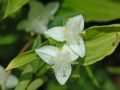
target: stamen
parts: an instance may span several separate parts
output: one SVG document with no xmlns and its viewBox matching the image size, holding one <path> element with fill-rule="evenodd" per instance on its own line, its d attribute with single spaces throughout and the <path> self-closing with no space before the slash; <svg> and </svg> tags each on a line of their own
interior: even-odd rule
<svg viewBox="0 0 120 90">
<path fill-rule="evenodd" d="M 68 21 L 71 20 L 71 17 L 68 17 Z"/>
<path fill-rule="evenodd" d="M 55 69 L 55 65 L 52 65 L 52 69 Z"/>
<path fill-rule="evenodd" d="M 66 62 L 69 64 L 70 64 L 74 63 L 71 61 Z"/>
<path fill-rule="evenodd" d="M 77 36 L 77 40 L 80 40 L 80 36 Z"/>
<path fill-rule="evenodd" d="M 34 32 L 30 32 L 30 34 L 32 37 L 36 35 L 35 34 Z"/>
</svg>

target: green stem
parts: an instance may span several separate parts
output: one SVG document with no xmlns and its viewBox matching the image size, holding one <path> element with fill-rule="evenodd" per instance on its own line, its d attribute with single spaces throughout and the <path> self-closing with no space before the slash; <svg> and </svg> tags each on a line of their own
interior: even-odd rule
<svg viewBox="0 0 120 90">
<path fill-rule="evenodd" d="M 85 66 L 86 72 L 87 72 L 89 77 L 92 81 L 94 85 L 98 88 L 100 87 L 99 83 L 98 82 L 94 76 L 90 67 L 89 66 Z"/>
<path fill-rule="evenodd" d="M 40 76 L 45 74 L 47 70 L 47 67 L 48 65 L 44 63 L 40 66 L 42 67 L 39 67 L 39 70 L 37 75 Z"/>
<path fill-rule="evenodd" d="M 24 52 L 29 48 L 33 41 L 31 38 L 23 47 L 20 51 L 19 54 L 23 53 Z"/>
</svg>

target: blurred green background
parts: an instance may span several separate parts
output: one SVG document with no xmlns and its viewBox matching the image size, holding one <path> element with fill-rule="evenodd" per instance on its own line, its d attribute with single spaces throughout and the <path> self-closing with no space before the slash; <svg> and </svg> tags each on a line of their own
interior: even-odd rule
<svg viewBox="0 0 120 90">
<path fill-rule="evenodd" d="M 110 55 L 106 57 L 101 61 L 94 64 L 89 67 L 86 67 L 80 66 L 80 75 L 76 74 L 75 69 L 77 68 L 73 67 L 74 71 L 66 85 L 62 86 L 59 85 L 56 81 L 55 77 L 53 77 L 53 73 L 49 70 L 44 74 L 43 78 L 45 78 L 45 80 L 43 84 L 36 90 L 120 90 L 120 45 L 118 45 L 115 51 Z M 72 16 L 77 14 L 81 14 L 84 16 L 85 20 L 85 28 L 88 28 L 92 26 L 99 26 L 104 25 L 119 24 L 120 22 L 120 0 L 70 0 L 33 0 L 33 1 L 37 1 L 41 2 L 45 5 L 48 3 L 56 1 L 60 3 L 60 6 L 58 11 L 54 17 L 54 21 L 53 19 L 49 24 L 49 28 L 58 25 L 63 25 L 66 20 L 69 16 Z M 3 19 L 6 9 L 8 2 L 8 0 L 0 0 L 0 65 L 7 67 L 7 66 L 11 60 L 19 54 L 21 50 L 31 38 L 33 40 L 32 41 L 26 51 L 31 49 L 33 42 L 33 41 L 36 37 L 36 35 L 32 37 L 30 31 L 29 33 L 24 30 L 18 30 L 18 24 L 23 20 L 27 19 L 28 17 L 28 13 L 30 8 L 28 3 L 24 4 L 21 8 L 13 13 L 8 14 L 9 16 Z M 19 79 L 20 77 L 21 69 L 17 69 L 13 70 L 13 72 Z M 32 1 L 32 0 L 28 0 L 30 1 L 28 2 Z M 17 6 L 14 7 L 17 8 Z M 34 80 L 34 75 L 33 78 Z"/>
</svg>

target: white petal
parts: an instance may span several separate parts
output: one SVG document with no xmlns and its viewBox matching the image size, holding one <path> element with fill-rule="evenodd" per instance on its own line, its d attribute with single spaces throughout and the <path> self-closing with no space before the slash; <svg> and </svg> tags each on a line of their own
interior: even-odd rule
<svg viewBox="0 0 120 90">
<path fill-rule="evenodd" d="M 59 3 L 57 2 L 53 2 L 48 4 L 43 8 L 43 12 L 39 12 L 41 13 L 39 17 L 40 17 L 39 20 L 40 21 L 42 22 L 40 23 L 44 23 L 42 24 L 47 25 L 48 24 L 50 20 L 52 20 L 54 15 L 57 11 L 59 7 Z"/>
<path fill-rule="evenodd" d="M 45 8 L 45 12 L 44 10 L 45 16 L 49 16 L 50 17 L 54 15 L 57 11 L 59 7 L 59 3 L 57 2 L 53 2 L 48 4 L 47 5 Z"/>
<path fill-rule="evenodd" d="M 70 64 L 63 64 L 65 63 L 61 64 L 63 63 L 55 65 L 55 75 L 58 81 L 61 85 L 64 85 L 69 78 L 71 73 L 72 69 Z"/>
<path fill-rule="evenodd" d="M 56 40 L 61 42 L 66 40 L 64 30 L 66 29 L 63 27 L 60 26 L 52 28 L 45 32 L 46 35 Z"/>
<path fill-rule="evenodd" d="M 13 88 L 18 84 L 18 80 L 15 76 L 11 75 L 10 75 L 7 80 L 6 85 L 7 88 Z"/>
<path fill-rule="evenodd" d="M 37 20 L 32 20 L 30 26 L 29 24 L 29 28 L 32 29 L 30 30 L 40 34 L 45 32 L 47 29 L 47 25 L 45 25 L 41 22 Z"/>
<path fill-rule="evenodd" d="M 69 18 L 66 24 L 66 27 L 70 30 L 71 30 L 75 33 L 80 34 L 84 28 L 84 19 L 82 15 L 78 15 L 76 16 L 75 16 L 71 18 Z"/>
<path fill-rule="evenodd" d="M 66 55 L 67 53 L 71 61 L 75 61 L 79 56 L 77 55 L 73 52 L 71 52 L 73 51 L 69 49 L 67 45 L 64 45 L 63 47 L 63 51 Z"/>
<path fill-rule="evenodd" d="M 58 56 L 59 54 L 59 49 L 53 46 L 44 46 L 40 48 L 35 50 L 35 51 L 39 56 L 39 57 L 43 59 L 43 61 L 49 64 L 54 64 L 54 58 Z"/>
<path fill-rule="evenodd" d="M 80 40 L 73 40 L 68 42 L 68 46 L 73 52 L 81 57 L 84 57 L 85 55 L 85 45 L 83 40 L 81 36 Z"/>
<path fill-rule="evenodd" d="M 3 67 L 0 65 L 0 85 L 4 85 L 4 84 L 6 80 L 6 74 Z"/>
<path fill-rule="evenodd" d="M 25 20 L 21 22 L 18 26 L 18 29 L 24 29 L 22 30 L 26 29 L 26 31 L 31 31 L 35 32 L 39 34 L 44 33 L 47 29 L 47 25 L 45 25 L 40 21 L 35 19 L 33 20 Z"/>
<path fill-rule="evenodd" d="M 33 19 L 39 18 L 42 14 L 44 10 L 44 5 L 41 3 L 37 1 L 32 1 L 30 2 L 30 6 L 29 17 L 28 15 L 29 19 L 35 20 Z"/>
</svg>

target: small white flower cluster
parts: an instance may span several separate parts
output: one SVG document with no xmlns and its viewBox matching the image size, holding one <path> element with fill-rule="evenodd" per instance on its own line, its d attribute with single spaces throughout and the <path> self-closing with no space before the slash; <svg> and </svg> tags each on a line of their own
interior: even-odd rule
<svg viewBox="0 0 120 90">
<path fill-rule="evenodd" d="M 54 27 L 50 29 L 47 30 L 49 31 L 44 32 L 45 35 L 54 39 L 57 41 L 61 42 L 66 41 L 67 43 L 61 48 L 60 49 L 54 46 L 44 46 L 38 49 L 37 48 L 35 52 L 39 55 L 42 60 L 48 64 L 55 66 L 54 67 L 54 69 L 55 75 L 58 81 L 61 85 L 64 85 L 69 78 L 72 70 L 71 66 L 71 62 L 75 61 L 80 56 L 80 57 L 84 57 L 85 55 L 85 47 L 84 42 L 81 36 L 82 32 L 84 28 L 84 20 L 82 15 L 79 15 L 75 16 L 71 18 L 69 18 L 65 26 L 60 26 Z"/>
<path fill-rule="evenodd" d="M 9 88 L 13 88 L 18 84 L 18 80 L 16 76 L 15 78 L 15 76 L 10 74 L 4 71 L 6 70 L 0 65 L 0 86 L 2 89 Z"/>
<path fill-rule="evenodd" d="M 47 29 L 47 26 L 49 22 L 53 17 L 54 15 L 57 11 L 59 7 L 59 3 L 57 2 L 52 2 L 44 6 L 43 4 L 37 1 L 31 1 L 30 4 L 30 9 L 28 17 L 28 19 L 23 21 L 18 25 L 18 29 L 24 29 L 28 31 L 32 31 L 39 34 L 43 34 Z"/>
</svg>

